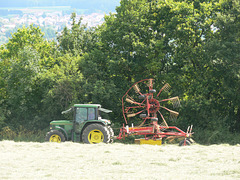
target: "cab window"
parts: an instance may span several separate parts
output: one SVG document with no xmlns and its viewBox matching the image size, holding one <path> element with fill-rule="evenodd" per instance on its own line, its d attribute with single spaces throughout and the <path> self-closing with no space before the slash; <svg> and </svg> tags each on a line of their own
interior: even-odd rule
<svg viewBox="0 0 240 180">
<path fill-rule="evenodd" d="M 88 108 L 88 120 L 94 120 L 96 115 L 95 110 L 95 108 Z"/>
<path fill-rule="evenodd" d="M 76 111 L 76 121 L 78 122 L 82 121 L 87 120 L 88 116 L 87 115 L 87 108 L 77 108 Z"/>
<path fill-rule="evenodd" d="M 79 122 L 87 120 L 92 120 L 96 119 L 96 109 L 94 108 L 76 108 L 76 121 Z"/>
</svg>

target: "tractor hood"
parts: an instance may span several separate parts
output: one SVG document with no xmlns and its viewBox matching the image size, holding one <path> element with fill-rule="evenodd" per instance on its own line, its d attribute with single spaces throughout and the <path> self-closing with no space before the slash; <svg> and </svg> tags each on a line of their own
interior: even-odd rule
<svg viewBox="0 0 240 180">
<path fill-rule="evenodd" d="M 50 122 L 50 125 L 71 125 L 74 123 L 72 121 L 66 120 L 54 120 Z"/>
</svg>

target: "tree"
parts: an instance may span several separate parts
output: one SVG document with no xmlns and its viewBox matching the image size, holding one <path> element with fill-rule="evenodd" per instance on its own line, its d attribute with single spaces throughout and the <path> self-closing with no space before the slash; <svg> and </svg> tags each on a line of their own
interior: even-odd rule
<svg viewBox="0 0 240 180">
<path fill-rule="evenodd" d="M 219 109 L 219 115 L 226 118 L 226 126 L 233 132 L 240 132 L 240 110 L 239 105 L 240 99 L 240 62 L 239 64 L 240 55 L 239 51 L 240 47 L 240 32 L 239 34 L 240 23 L 239 19 L 240 15 L 240 5 L 239 1 L 231 0 L 222 1 L 219 5 L 220 11 L 217 15 L 213 25 L 214 29 L 214 33 L 213 37 L 208 40 L 205 50 L 208 55 L 207 57 L 210 61 L 209 65 L 209 69 L 211 69 L 211 75 L 214 79 L 215 86 L 216 88 L 209 92 L 209 96 L 213 96 L 215 102 L 213 105 Z"/>
<path fill-rule="evenodd" d="M 6 84 L 6 94 L 4 104 L 7 108 L 7 124 L 8 124 L 14 127 L 19 127 L 19 125 L 24 125 L 28 124 L 31 116 L 31 110 L 34 106 L 35 100 L 37 98 L 34 94 L 34 90 L 33 88 L 37 75 L 39 72 L 39 67 L 38 63 L 39 57 L 36 51 L 28 47 L 26 47 L 19 51 L 18 56 L 20 58 L 16 59 L 14 58 L 10 60 L 11 64 L 5 72 L 7 73 L 3 76 Z"/>
<path fill-rule="evenodd" d="M 17 31 L 17 32 L 12 35 L 12 38 L 10 38 L 8 43 L 6 45 L 7 53 L 8 57 L 13 57 L 18 55 L 18 52 L 26 46 L 31 46 L 31 48 L 35 49 L 38 51 L 40 44 L 44 41 L 43 36 L 44 35 L 41 31 L 39 27 L 35 27 L 32 25 L 31 25 L 28 27 L 19 28 Z"/>
<path fill-rule="evenodd" d="M 0 92 L 1 102 L 1 107 L 3 114 L 1 118 L 5 124 L 13 128 L 21 127 L 19 126 L 22 125 L 27 128 L 41 127 L 34 124 L 34 120 L 38 113 L 41 109 L 41 101 L 43 96 L 40 92 L 46 90 L 44 89 L 40 91 L 38 86 L 39 82 L 40 75 L 53 66 L 54 62 L 51 56 L 54 55 L 54 43 L 45 41 L 43 37 L 43 34 L 40 29 L 31 25 L 30 27 L 23 27 L 22 29 L 18 29 L 16 33 L 14 33 L 8 43 L 2 46 L 0 51 L 1 63 L 1 82 Z"/>
<path fill-rule="evenodd" d="M 66 26 L 61 33 L 57 38 L 59 45 L 60 50 L 64 53 L 68 53 L 70 52 L 74 55 L 76 56 L 81 55 L 86 52 L 89 51 L 94 48 L 94 45 L 96 41 L 96 36 L 93 29 L 89 29 L 85 23 L 84 25 L 81 23 L 82 19 L 81 17 L 77 23 L 76 20 L 76 13 L 72 13 L 71 17 L 72 23 L 71 29 L 68 29 Z"/>
</svg>

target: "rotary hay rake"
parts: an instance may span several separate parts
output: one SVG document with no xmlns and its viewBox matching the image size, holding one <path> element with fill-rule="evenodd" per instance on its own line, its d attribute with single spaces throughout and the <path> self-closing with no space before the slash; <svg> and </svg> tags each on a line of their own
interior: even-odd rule
<svg viewBox="0 0 240 180">
<path fill-rule="evenodd" d="M 178 96 L 166 99 L 159 100 L 163 92 L 167 92 L 172 87 L 167 83 L 162 87 L 158 93 L 153 88 L 153 79 L 144 79 L 133 84 L 124 95 L 122 98 L 122 107 L 123 115 L 125 122 L 120 130 L 119 136 L 116 138 L 120 140 L 128 136 L 135 135 L 144 135 L 145 139 L 137 139 L 138 143 L 143 144 L 158 144 L 163 141 L 161 139 L 173 141 L 175 139 L 181 140 L 179 144 L 180 146 L 185 145 L 189 145 L 194 141 L 191 139 L 192 131 L 192 126 L 189 126 L 186 133 L 177 127 L 168 125 L 164 117 L 165 111 L 169 113 L 169 120 L 176 120 L 179 113 L 164 106 L 164 104 L 172 104 L 174 109 L 180 106 L 180 102 Z M 160 116 L 162 121 L 159 125 L 158 123 L 158 116 Z M 134 127 L 133 123 L 139 123 L 139 126 Z M 131 125 L 131 127 L 128 126 Z"/>
</svg>

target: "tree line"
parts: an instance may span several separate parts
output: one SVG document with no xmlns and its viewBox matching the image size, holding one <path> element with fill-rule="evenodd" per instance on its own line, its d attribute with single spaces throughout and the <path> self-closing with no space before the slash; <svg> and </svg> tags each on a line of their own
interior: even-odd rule
<svg viewBox="0 0 240 180">
<path fill-rule="evenodd" d="M 173 87 L 168 96 L 178 95 L 181 101 L 180 116 L 176 122 L 167 122 L 171 125 L 176 125 L 185 130 L 187 126 L 193 124 L 196 139 L 203 143 L 211 143 L 237 141 L 236 133 L 240 133 L 240 52 L 240 24 L 239 20 L 240 4 L 238 0 L 167 0 L 122 0 L 116 9 L 116 13 L 105 16 L 104 23 L 94 28 L 89 28 L 79 20 L 73 12 L 71 17 L 72 25 L 70 29 L 65 27 L 55 41 L 48 41 L 43 38 L 44 35 L 38 27 L 31 26 L 18 29 L 12 36 L 7 43 L 1 46 L 0 51 L 0 128 L 9 127 L 16 130 L 20 126 L 29 129 L 43 129 L 48 127 L 50 121 L 54 119 L 62 119 L 61 111 L 65 110 L 75 103 L 99 103 L 104 107 L 113 110 L 111 119 L 115 127 L 119 127 L 123 122 L 121 106 L 121 98 L 131 85 L 139 80 L 147 78 L 155 78 L 155 88 L 160 89 L 163 81 L 168 82 Z"/>
</svg>

